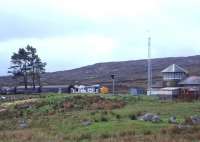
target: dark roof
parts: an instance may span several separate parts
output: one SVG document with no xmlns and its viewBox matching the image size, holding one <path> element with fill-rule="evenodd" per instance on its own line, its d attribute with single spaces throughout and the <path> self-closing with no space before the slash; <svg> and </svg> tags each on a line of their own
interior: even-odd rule
<svg viewBox="0 0 200 142">
<path fill-rule="evenodd" d="M 47 86 L 42 86 L 42 88 L 68 88 L 70 86 L 66 85 L 45 85 Z M 20 89 L 24 89 L 26 87 L 22 86 L 19 86 L 16 88 Z M 27 88 L 34 88 L 31 86 L 27 86 Z M 39 86 L 34 86 L 37 88 L 39 88 Z"/>
<path fill-rule="evenodd" d="M 68 88 L 70 86 L 68 85 L 45 85 L 47 86 L 42 86 L 42 88 Z"/>
<path fill-rule="evenodd" d="M 189 77 L 179 83 L 181 85 L 200 85 L 200 76 L 193 76 Z"/>
<path fill-rule="evenodd" d="M 162 71 L 162 73 L 173 73 L 177 72 L 180 73 L 184 73 L 188 74 L 188 71 L 179 66 L 175 64 L 173 64 L 171 65 Z"/>
<path fill-rule="evenodd" d="M 135 89 L 140 90 L 144 90 L 144 88 L 140 87 L 132 87 L 129 89 Z"/>
</svg>

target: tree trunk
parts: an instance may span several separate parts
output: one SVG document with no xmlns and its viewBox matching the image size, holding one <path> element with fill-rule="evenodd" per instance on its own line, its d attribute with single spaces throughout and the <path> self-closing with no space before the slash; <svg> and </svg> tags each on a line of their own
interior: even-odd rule
<svg viewBox="0 0 200 142">
<path fill-rule="evenodd" d="M 39 74 L 38 76 L 39 88 L 39 93 L 41 93 L 41 87 L 42 89 L 41 83 L 41 79 Z"/>
<path fill-rule="evenodd" d="M 35 85 L 36 87 L 35 82 L 35 68 L 33 66 L 32 75 L 32 80 L 33 90 L 35 90 Z"/>
<path fill-rule="evenodd" d="M 26 62 L 25 64 L 25 68 L 24 71 L 25 69 L 24 74 L 24 80 L 25 90 L 27 90 L 28 82 L 27 67 Z"/>
<path fill-rule="evenodd" d="M 41 86 L 41 78 L 39 74 L 38 77 L 39 86 Z"/>
<path fill-rule="evenodd" d="M 24 82 L 25 90 L 27 90 L 27 85 L 28 87 L 27 82 L 27 76 L 25 72 L 24 78 Z"/>
<path fill-rule="evenodd" d="M 35 88 L 36 84 L 35 86 L 35 80 L 33 76 L 33 90 L 35 90 L 36 86 Z"/>
</svg>

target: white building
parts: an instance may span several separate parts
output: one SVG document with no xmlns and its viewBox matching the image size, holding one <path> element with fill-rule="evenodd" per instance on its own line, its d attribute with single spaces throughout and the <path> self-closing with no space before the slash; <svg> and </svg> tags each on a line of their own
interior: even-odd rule
<svg viewBox="0 0 200 142">
<path fill-rule="evenodd" d="M 163 79 L 164 82 L 164 86 L 169 87 L 173 87 L 177 86 L 180 81 L 184 79 L 188 76 L 188 71 L 175 64 L 173 64 L 171 65 L 162 71 Z"/>
<path fill-rule="evenodd" d="M 75 85 L 74 88 L 70 88 L 72 89 L 72 93 L 76 93 L 79 94 L 77 93 L 83 94 L 87 94 L 87 93 L 91 94 L 96 93 L 94 94 L 99 93 L 100 87 L 100 85 L 96 84 L 98 85 L 93 85 L 89 86 L 81 85 L 77 86 L 79 85 Z"/>
<path fill-rule="evenodd" d="M 162 71 L 161 71 L 163 78 L 163 84 L 161 88 L 151 88 L 151 93 L 149 93 L 149 90 L 147 94 L 150 94 L 156 96 L 166 96 L 166 98 L 171 98 L 176 97 L 179 93 L 180 91 L 179 82 L 185 79 L 188 75 L 188 71 L 175 64 L 173 64 L 171 65 Z"/>
</svg>

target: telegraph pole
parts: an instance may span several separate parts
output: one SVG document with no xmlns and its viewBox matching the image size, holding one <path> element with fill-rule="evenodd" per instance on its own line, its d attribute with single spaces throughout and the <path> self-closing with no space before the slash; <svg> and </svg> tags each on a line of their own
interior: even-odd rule
<svg viewBox="0 0 200 142">
<path fill-rule="evenodd" d="M 114 96 L 115 94 L 115 75 L 113 74 L 111 75 L 112 81 L 112 92 Z"/>
</svg>

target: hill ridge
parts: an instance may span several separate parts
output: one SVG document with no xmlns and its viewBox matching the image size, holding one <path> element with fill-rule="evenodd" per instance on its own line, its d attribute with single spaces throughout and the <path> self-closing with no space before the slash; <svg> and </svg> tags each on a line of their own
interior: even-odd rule
<svg viewBox="0 0 200 142">
<path fill-rule="evenodd" d="M 111 62 L 97 63 L 90 65 L 74 69 L 54 72 L 49 72 L 43 75 L 42 80 L 44 85 L 52 85 L 75 84 L 100 84 L 102 85 L 111 86 L 111 82 L 110 74 L 116 74 L 116 80 L 118 91 L 123 92 L 127 91 L 131 87 L 137 86 L 146 87 L 147 77 L 147 59 L 141 59 L 139 60 L 119 61 Z M 200 75 L 200 55 L 194 55 L 196 56 L 180 57 L 174 57 L 158 58 L 152 59 L 153 77 L 154 81 L 161 81 L 161 75 L 160 71 L 172 64 L 176 64 L 188 70 L 191 75 Z M 0 77 L 0 86 L 8 86 L 13 85 L 13 81 L 10 76 Z"/>
</svg>

